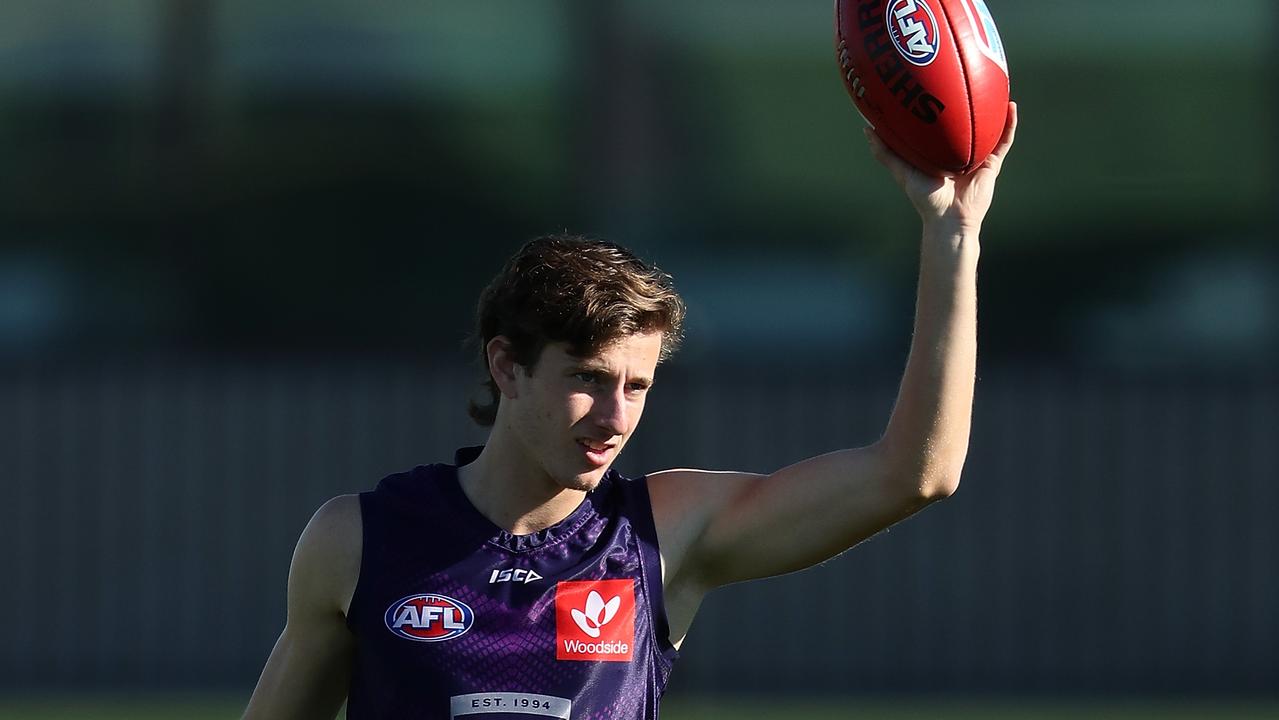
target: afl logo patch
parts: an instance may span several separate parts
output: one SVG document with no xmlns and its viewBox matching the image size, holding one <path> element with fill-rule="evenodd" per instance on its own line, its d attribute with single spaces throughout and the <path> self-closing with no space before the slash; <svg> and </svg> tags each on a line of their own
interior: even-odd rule
<svg viewBox="0 0 1279 720">
<path fill-rule="evenodd" d="M 474 613 L 468 605 L 449 597 L 435 594 L 421 594 L 403 598 L 390 606 L 384 616 L 385 624 L 390 631 L 405 639 L 422 642 L 439 642 L 454 639 L 466 633 L 474 624 Z"/>
<path fill-rule="evenodd" d="M 937 57 L 940 45 L 940 33 L 935 15 L 926 0 L 895 0 L 887 4 L 885 19 L 890 35 L 897 50 L 908 62 L 921 67 L 931 64 Z"/>
</svg>

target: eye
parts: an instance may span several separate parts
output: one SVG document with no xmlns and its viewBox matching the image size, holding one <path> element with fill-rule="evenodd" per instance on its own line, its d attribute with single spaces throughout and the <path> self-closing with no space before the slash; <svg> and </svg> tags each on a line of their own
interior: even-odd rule
<svg viewBox="0 0 1279 720">
<path fill-rule="evenodd" d="M 574 378 L 588 384 L 593 384 L 598 381 L 598 377 L 595 373 L 589 372 L 578 372 L 573 374 Z"/>
<path fill-rule="evenodd" d="M 632 383 L 627 386 L 627 391 L 634 394 L 643 393 L 649 389 L 649 385 L 642 383 Z"/>
</svg>

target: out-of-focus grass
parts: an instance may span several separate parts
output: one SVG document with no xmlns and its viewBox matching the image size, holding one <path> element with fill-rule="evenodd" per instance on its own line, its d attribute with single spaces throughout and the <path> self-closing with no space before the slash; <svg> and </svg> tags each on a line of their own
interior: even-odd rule
<svg viewBox="0 0 1279 720">
<path fill-rule="evenodd" d="M 72 698 L 49 698 L 29 697 L 18 699 L 0 698 L 0 720 L 225 720 L 229 718 L 239 718 L 247 701 L 247 694 L 243 697 L 227 695 L 144 695 L 133 696 L 112 694 L 108 696 L 79 696 Z"/>
<path fill-rule="evenodd" d="M 847 718 L 871 718 L 878 720 L 1090 720 L 1103 717 L 1112 720 L 1272 720 L 1279 717 L 1279 701 L 1208 700 L 1107 700 L 1089 701 L 997 698 L 988 700 L 894 699 L 826 699 L 819 701 L 792 701 L 776 699 L 726 700 L 703 698 L 699 699 L 673 699 L 663 705 L 662 720 L 843 720 Z M 72 699 L 0 699 L 0 720 L 223 720 L 239 718 L 248 696 L 205 696 L 87 697 Z"/>
<path fill-rule="evenodd" d="M 806 720 L 846 720 L 850 718 L 869 718 L 875 720 L 1093 720 L 1100 718 L 1115 720 L 1272 720 L 1279 717 L 1279 702 L 1146 700 L 1060 701 L 1037 699 L 878 699 L 850 698 L 846 700 L 826 699 L 819 702 L 786 701 L 774 699 L 762 699 L 758 701 L 718 701 L 706 699 L 683 702 L 673 700 L 663 706 L 662 720 L 790 720 L 797 717 Z"/>
</svg>

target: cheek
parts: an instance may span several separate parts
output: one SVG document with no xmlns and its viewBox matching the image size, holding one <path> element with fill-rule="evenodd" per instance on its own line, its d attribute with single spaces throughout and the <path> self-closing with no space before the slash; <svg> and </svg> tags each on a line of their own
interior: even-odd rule
<svg viewBox="0 0 1279 720">
<path fill-rule="evenodd" d="M 593 406 L 593 400 L 589 395 L 581 393 L 576 393 L 568 396 L 564 403 L 565 411 L 571 422 L 575 423 L 589 415 Z"/>
<path fill-rule="evenodd" d="M 645 398 L 642 398 L 632 403 L 629 409 L 628 416 L 629 432 L 633 432 L 639 423 L 645 407 Z"/>
</svg>

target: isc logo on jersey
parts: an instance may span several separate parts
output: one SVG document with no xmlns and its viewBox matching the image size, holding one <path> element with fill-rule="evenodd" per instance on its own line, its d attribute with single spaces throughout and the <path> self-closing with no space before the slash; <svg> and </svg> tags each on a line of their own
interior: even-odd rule
<svg viewBox="0 0 1279 720">
<path fill-rule="evenodd" d="M 528 584 L 544 578 L 533 569 L 517 568 L 513 569 L 496 569 L 492 570 L 488 584 L 506 583 L 509 582 Z"/>
<path fill-rule="evenodd" d="M 885 19 L 891 37 L 895 46 L 904 59 L 917 66 L 923 67 L 932 63 L 937 57 L 940 45 L 940 35 L 936 17 L 926 0 L 895 0 L 887 4 Z"/>
<path fill-rule="evenodd" d="M 556 660 L 630 662 L 633 657 L 635 637 L 635 604 L 634 579 L 618 580 L 572 581 L 559 582 L 556 587 Z"/>
<path fill-rule="evenodd" d="M 449 597 L 435 594 L 421 594 L 403 598 L 390 606 L 384 616 L 386 626 L 395 634 L 405 639 L 422 642 L 438 642 L 454 639 L 466 633 L 474 623 L 474 613 L 468 605 Z"/>
</svg>

